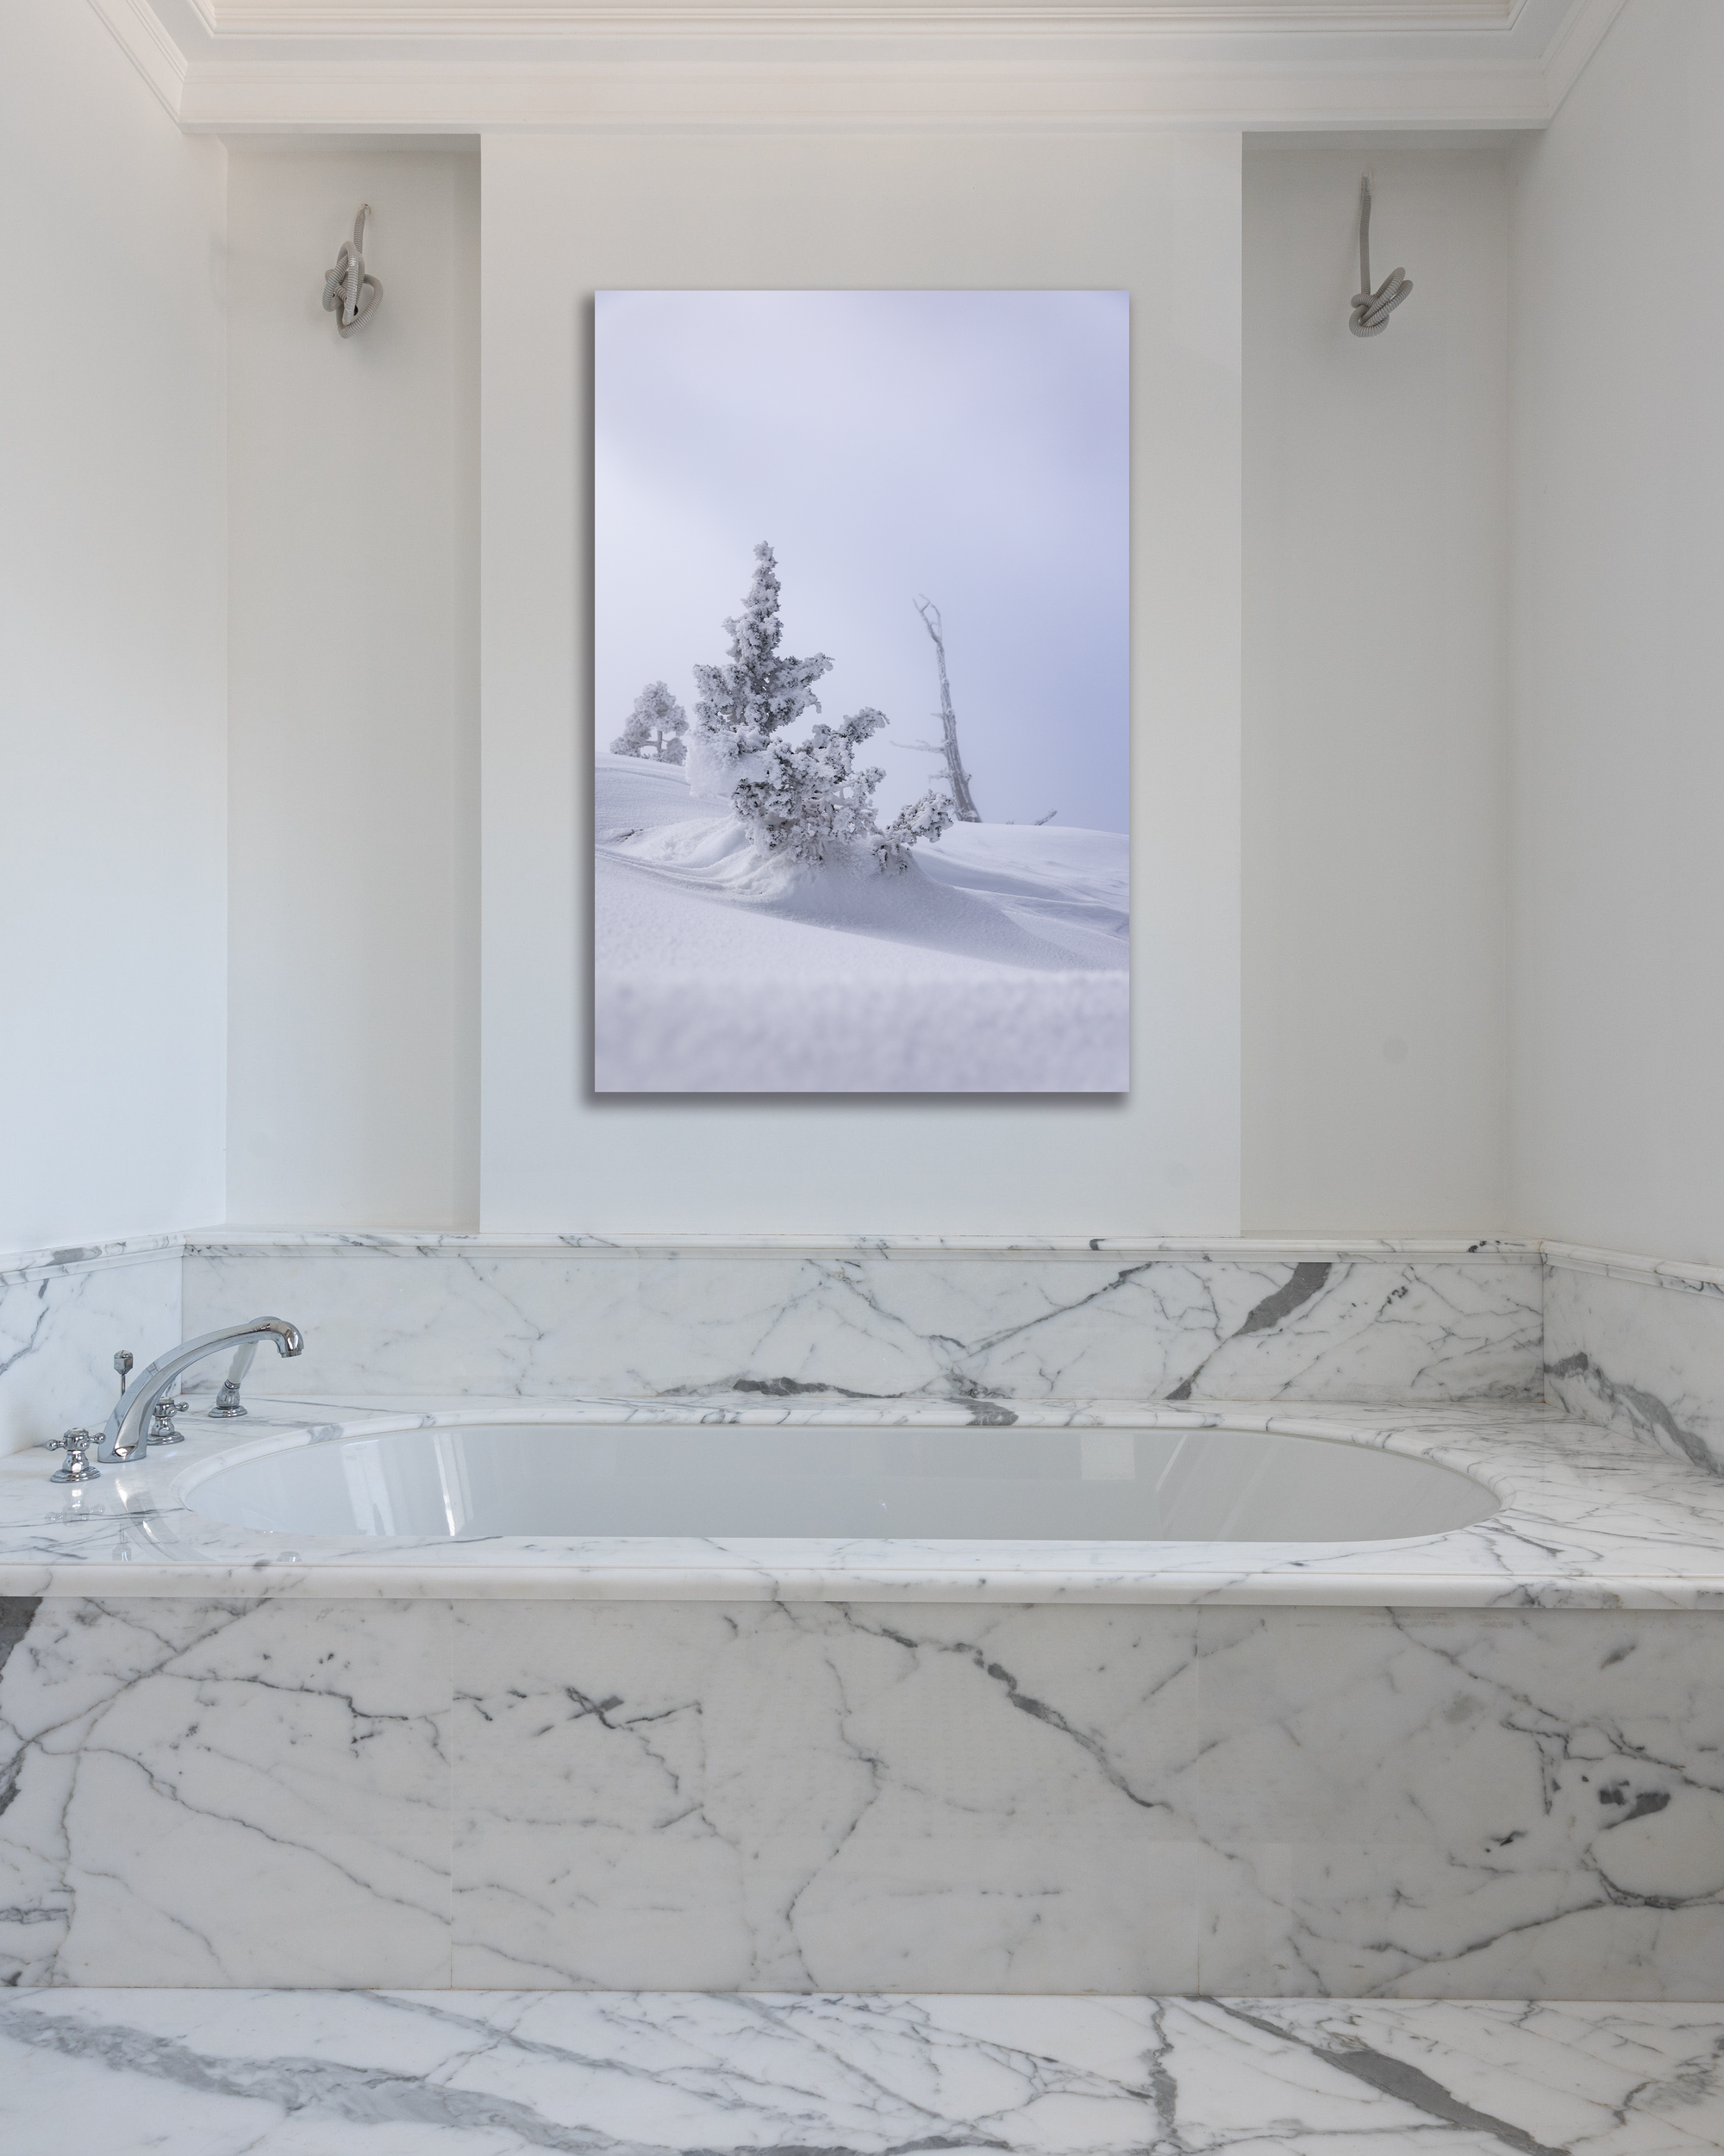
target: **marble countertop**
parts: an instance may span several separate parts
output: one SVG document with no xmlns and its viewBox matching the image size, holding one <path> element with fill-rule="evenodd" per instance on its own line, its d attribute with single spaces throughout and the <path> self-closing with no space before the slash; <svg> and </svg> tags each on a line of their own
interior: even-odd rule
<svg viewBox="0 0 1724 2156">
<path fill-rule="evenodd" d="M 186 1444 L 80 1487 L 51 1484 L 56 1458 L 39 1451 L 0 1459 L 0 1593 L 10 1596 L 766 1600 L 1163 1603 L 1386 1607 L 1568 1607 L 1677 1609 L 1724 1607 L 1724 1481 L 1637 1440 L 1540 1407 L 1278 1408 L 1260 1403 L 1171 1407 L 1123 1403 L 684 1400 L 503 1400 L 462 1398 L 262 1403 L 240 1427 L 185 1415 Z M 1503 1501 L 1493 1516 L 1464 1529 L 1390 1543 L 1300 1544 L 505 1538 L 463 1541 L 293 1536 L 226 1527 L 191 1509 L 183 1485 L 216 1456 L 264 1441 L 315 1444 L 334 1435 L 497 1419 L 722 1424 L 1005 1424 L 1031 1428 L 1223 1427 L 1339 1439 L 1438 1461 L 1480 1479 Z"/>
<path fill-rule="evenodd" d="M 1015 1996 L 793 1996 L 559 1991 L 103 1990 L 57 1987 L 0 1993 L 0 2122 L 16 2153 L 98 2147 L 109 2156 L 171 2148 L 219 2156 L 372 2156 L 385 2147 L 522 2156 L 576 2150 L 591 2156 L 740 2156 L 811 2148 L 871 2156 L 944 2149 L 1023 2156 L 1131 2156 L 1178 2150 L 1197 2156 L 1311 2156 L 1415 2150 L 1427 2156 L 1707 2156 L 1724 2134 L 1723 2024 L 1712 2006 L 1296 1998 L 1232 2000 Z"/>
</svg>

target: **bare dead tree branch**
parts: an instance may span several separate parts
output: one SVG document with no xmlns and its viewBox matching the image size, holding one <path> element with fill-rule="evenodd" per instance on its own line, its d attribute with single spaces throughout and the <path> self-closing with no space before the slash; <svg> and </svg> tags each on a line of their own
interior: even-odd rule
<svg viewBox="0 0 1724 2156">
<path fill-rule="evenodd" d="M 957 725 L 949 689 L 940 610 L 926 597 L 919 597 L 914 602 L 936 649 L 941 704 L 942 744 L 938 753 L 944 756 L 953 805 L 961 822 L 982 822 L 971 792 L 969 777 L 963 766 L 958 743 Z M 933 746 L 925 744 L 905 745 L 923 747 Z"/>
</svg>

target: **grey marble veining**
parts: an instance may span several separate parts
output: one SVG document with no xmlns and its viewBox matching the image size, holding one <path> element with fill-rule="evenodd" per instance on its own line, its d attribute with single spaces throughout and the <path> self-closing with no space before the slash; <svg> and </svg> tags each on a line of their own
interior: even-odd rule
<svg viewBox="0 0 1724 2156">
<path fill-rule="evenodd" d="M 1173 1781 L 1200 1753 L 1196 1615 L 1188 1612 L 896 1607 L 464 1604 L 456 1616 L 456 1984 L 1022 1991 L 1197 1990 L 1207 1877 Z"/>
<path fill-rule="evenodd" d="M 1697 1268 L 1660 1266 L 1608 1253 L 1552 1247 L 1546 1269 L 1546 1379 L 1549 1395 L 1571 1414 L 1641 1440 L 1724 1477 L 1724 1276 Z"/>
<path fill-rule="evenodd" d="M 99 1421 L 115 1397 L 118 1382 L 111 1364 L 115 1350 L 128 1347 L 141 1362 L 180 1335 L 181 1314 L 179 1237 L 142 1237 L 125 1243 L 38 1253 L 0 1261 L 0 1455 L 36 1446 L 70 1426 Z"/>
<path fill-rule="evenodd" d="M 365 1984 L 447 1982 L 449 1903 L 448 1764 L 450 1610 L 446 1603 L 308 1604 L 11 1599 L 0 1611 L 0 1983 Z"/>
<path fill-rule="evenodd" d="M 81 2148 L 127 2156 L 169 2147 L 188 2156 L 536 2156 L 546 2150 L 588 2156 L 904 2156 L 937 2150 L 960 2156 L 1699 2156 L 1724 2141 L 1724 2022 L 1716 2011 L 1640 2005 L 1336 2004 L 1243 1999 L 904 1997 L 891 1998 L 321 1991 L 206 1993 L 161 1990 L 19 1992 L 0 2000 L 0 2136 L 13 2156 L 54 2156 Z"/>
<path fill-rule="evenodd" d="M 255 1384 L 278 1393 L 475 1392 L 540 1397 L 577 1391 L 645 1396 L 746 1390 L 771 1397 L 825 1391 L 855 1397 L 1429 1400 L 1541 1397 L 1542 1285 L 1535 1250 L 1515 1246 L 1177 1247 L 1085 1243 L 986 1247 L 929 1239 L 767 1239 L 712 1247 L 576 1239 L 311 1237 L 191 1240 L 184 1263 L 187 1328 L 196 1331 L 278 1307 L 302 1326 L 309 1343 L 303 1365 L 258 1371 Z"/>
<path fill-rule="evenodd" d="M 1719 1997 L 1724 1983 L 1724 1796 L 1713 1619 L 1591 1613 L 1256 1613 L 1169 1609 L 459 1604 L 455 1611 L 455 1983 L 890 1990 L 1250 1991 L 1356 1996 Z"/>
<path fill-rule="evenodd" d="M 1205 1944 L 1201 1989 L 1229 1991 L 1237 1968 L 1254 1991 L 1463 1997 L 1724 1997 L 1724 1703 L 1712 1673 L 1724 1631 L 1718 1620 L 1598 1612 L 1204 1612 L 1201 1629 L 1203 1753 L 1193 1815 L 1235 1875 L 1213 1890 L 1217 1918 Z"/>
</svg>

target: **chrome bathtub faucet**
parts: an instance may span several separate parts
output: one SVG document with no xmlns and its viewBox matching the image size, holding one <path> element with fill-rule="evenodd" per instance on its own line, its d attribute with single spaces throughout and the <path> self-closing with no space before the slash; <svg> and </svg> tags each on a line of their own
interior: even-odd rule
<svg viewBox="0 0 1724 2156">
<path fill-rule="evenodd" d="M 283 1357 L 297 1356 L 303 1350 L 303 1340 L 297 1326 L 278 1318 L 265 1315 L 242 1325 L 218 1329 L 186 1342 L 150 1364 L 116 1403 L 103 1428 L 97 1456 L 103 1463 L 131 1462 L 145 1458 L 152 1441 L 178 1442 L 181 1434 L 172 1429 L 172 1417 L 182 1404 L 173 1399 L 176 1378 L 193 1364 L 230 1347 L 254 1347 L 271 1339 Z"/>
</svg>

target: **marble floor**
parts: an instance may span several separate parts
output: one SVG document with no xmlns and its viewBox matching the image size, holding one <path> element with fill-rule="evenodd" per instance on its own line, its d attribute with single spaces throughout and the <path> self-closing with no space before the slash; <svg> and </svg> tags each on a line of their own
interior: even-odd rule
<svg viewBox="0 0 1724 2156">
<path fill-rule="evenodd" d="M 580 2156 L 1694 2156 L 1724 2147 L 1724 2009 L 1691 2006 L 975 1997 L 815 1997 L 664 1994 L 54 1990 L 0 1992 L 0 2147 L 9 2156 L 442 2156 L 578 2151 Z"/>
</svg>

